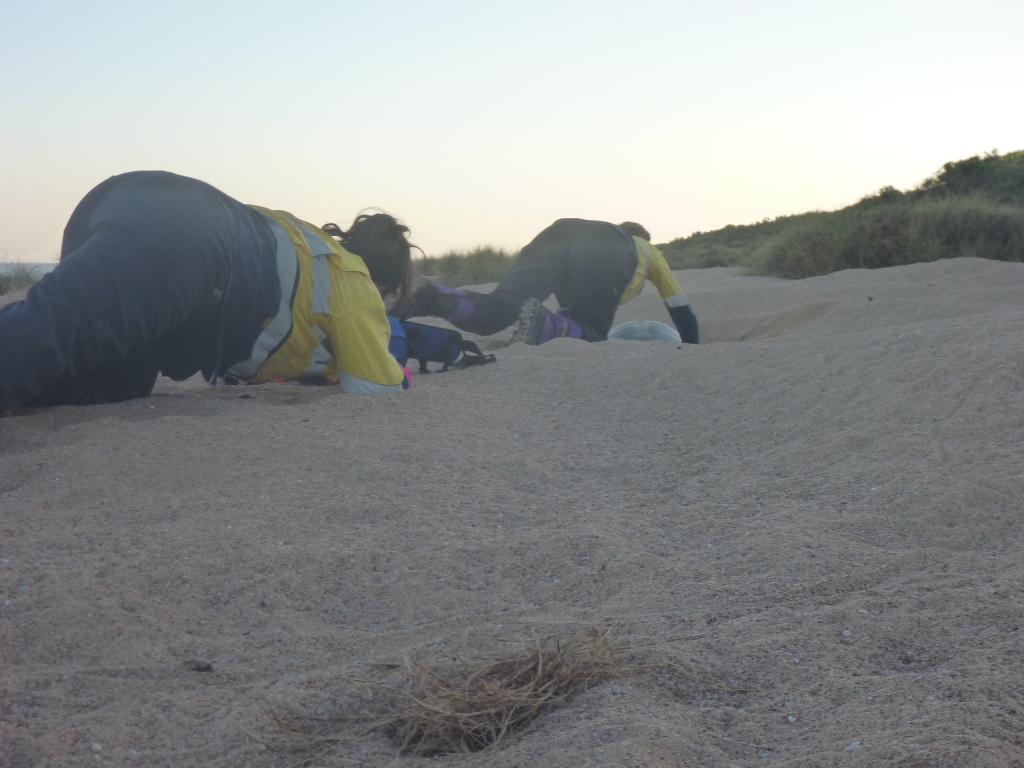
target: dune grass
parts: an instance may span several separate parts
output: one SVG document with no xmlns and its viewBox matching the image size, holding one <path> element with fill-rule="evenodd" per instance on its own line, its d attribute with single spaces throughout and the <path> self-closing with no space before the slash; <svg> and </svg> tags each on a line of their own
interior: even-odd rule
<svg viewBox="0 0 1024 768">
<path fill-rule="evenodd" d="M 11 262 L 0 262 L 0 295 L 13 291 L 19 290 L 33 284 L 39 280 L 41 275 L 38 269 L 20 262 L 15 261 Z"/>
<path fill-rule="evenodd" d="M 418 275 L 428 276 L 444 284 L 456 286 L 495 282 L 501 278 L 510 267 L 517 253 L 503 248 L 486 245 L 480 245 L 468 251 L 450 250 L 439 256 L 428 256 L 414 261 L 414 267 Z"/>
<path fill-rule="evenodd" d="M 792 227 L 796 221 L 823 214 L 809 213 L 796 216 L 767 220 L 749 225 L 728 225 L 720 230 L 696 233 L 658 246 L 672 269 L 698 269 L 714 267 L 740 267 L 751 268 L 756 262 L 756 251 L 766 240 L 780 235 Z"/>
</svg>

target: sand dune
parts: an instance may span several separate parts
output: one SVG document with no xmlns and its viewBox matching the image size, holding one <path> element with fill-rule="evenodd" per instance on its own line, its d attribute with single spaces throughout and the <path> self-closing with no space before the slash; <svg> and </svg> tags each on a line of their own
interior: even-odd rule
<svg viewBox="0 0 1024 768">
<path fill-rule="evenodd" d="M 676 273 L 700 317 L 705 344 L 698 347 L 621 341 L 505 347 L 510 333 L 481 341 L 499 357 L 496 365 L 423 376 L 402 396 L 361 397 L 283 385 L 237 388 L 162 381 L 154 398 L 116 405 L 14 412 L 0 424 L 0 766 L 292 766 L 303 754 L 275 725 L 269 710 L 319 720 L 372 707 L 352 682 L 410 658 L 454 670 L 543 636 L 594 626 L 614 628 L 628 661 L 651 665 L 648 671 L 601 684 L 536 721 L 527 732 L 500 750 L 470 756 L 401 759 L 385 736 L 338 724 L 348 739 L 318 765 L 587 766 L 1024 766 L 1024 264 L 959 259 L 794 281 L 744 277 L 727 268 Z M 668 320 L 650 287 L 617 318 Z M 212 673 L 188 668 L 192 658 L 212 662 Z"/>
</svg>

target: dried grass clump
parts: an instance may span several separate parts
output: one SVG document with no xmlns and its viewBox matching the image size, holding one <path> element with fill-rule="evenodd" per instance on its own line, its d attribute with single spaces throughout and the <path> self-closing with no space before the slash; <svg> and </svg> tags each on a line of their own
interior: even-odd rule
<svg viewBox="0 0 1024 768">
<path fill-rule="evenodd" d="M 619 662 L 620 649 L 616 646 L 612 632 L 591 629 L 580 632 L 565 641 L 555 638 L 538 642 L 528 651 L 487 663 L 460 681 L 448 681 L 421 663 L 409 664 L 409 689 L 397 712 L 374 724 L 374 729 L 384 729 L 399 742 L 401 750 L 421 756 L 474 752 L 498 745 L 515 731 L 530 723 L 543 711 L 564 702 L 579 693 L 622 672 Z"/>
</svg>

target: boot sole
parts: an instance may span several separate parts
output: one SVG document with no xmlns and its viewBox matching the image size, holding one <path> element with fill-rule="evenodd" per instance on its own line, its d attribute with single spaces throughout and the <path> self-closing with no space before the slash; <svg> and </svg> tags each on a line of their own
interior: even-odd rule
<svg viewBox="0 0 1024 768">
<path fill-rule="evenodd" d="M 524 343 L 528 345 L 536 345 L 537 328 L 535 327 L 540 314 L 541 303 L 536 299 L 532 298 L 525 301 L 521 307 L 518 320 L 519 326 L 512 336 L 510 343 Z"/>
</svg>

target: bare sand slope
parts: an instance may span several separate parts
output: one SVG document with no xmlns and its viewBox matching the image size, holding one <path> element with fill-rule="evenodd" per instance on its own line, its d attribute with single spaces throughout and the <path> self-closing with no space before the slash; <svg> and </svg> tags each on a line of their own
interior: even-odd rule
<svg viewBox="0 0 1024 768">
<path fill-rule="evenodd" d="M 338 725 L 350 738 L 316 765 L 584 766 L 1024 766 L 1024 265 L 962 259 L 874 271 L 849 271 L 799 282 L 744 277 L 725 269 L 678 272 L 709 342 L 698 347 L 623 341 L 503 347 L 510 333 L 486 341 L 500 358 L 494 366 L 416 377 L 411 392 L 364 398 L 284 385 L 235 388 L 163 381 L 151 399 L 116 405 L 17 412 L 0 423 L 0 766 L 292 766 L 303 754 L 273 724 L 271 708 L 297 718 L 328 718 L 373 707 L 353 683 L 408 658 L 455 669 L 543 636 L 594 626 L 614 628 L 629 660 L 652 665 L 650 672 L 604 683 L 545 716 L 506 748 L 473 756 L 401 759 L 384 735 Z M 617 318 L 669 320 L 650 288 Z M 212 662 L 212 673 L 187 668 L 190 658 Z"/>
</svg>

